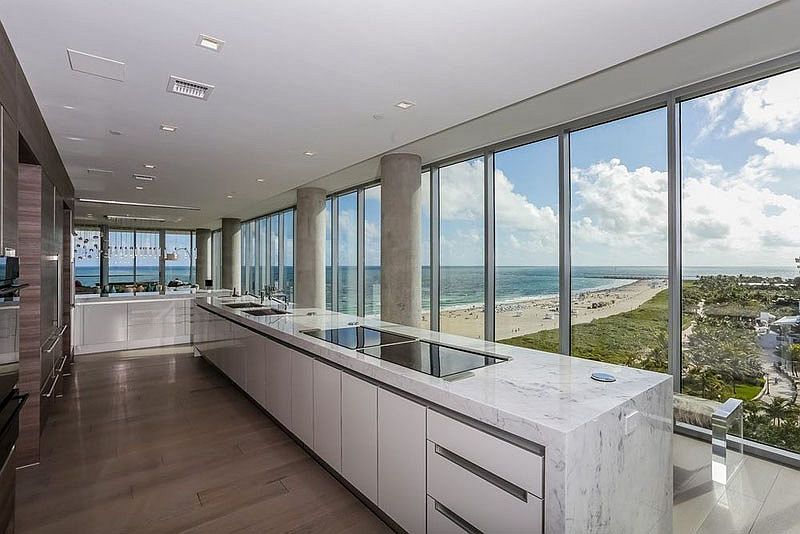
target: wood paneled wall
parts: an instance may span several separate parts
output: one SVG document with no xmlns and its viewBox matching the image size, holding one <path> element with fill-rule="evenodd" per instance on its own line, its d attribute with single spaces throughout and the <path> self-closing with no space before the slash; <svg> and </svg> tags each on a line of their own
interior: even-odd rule
<svg viewBox="0 0 800 534">
<path fill-rule="evenodd" d="M 20 357 L 18 386 L 21 392 L 30 394 L 21 414 L 19 438 L 17 442 L 16 462 L 18 466 L 39 462 L 39 441 L 41 429 L 41 415 L 40 411 L 42 378 L 41 373 L 41 307 L 42 225 L 42 186 L 43 180 L 42 169 L 39 165 L 19 165 L 18 199 L 19 197 L 18 222 L 20 272 L 24 281 L 30 285 L 22 291 L 19 315 L 19 345 Z"/>
</svg>

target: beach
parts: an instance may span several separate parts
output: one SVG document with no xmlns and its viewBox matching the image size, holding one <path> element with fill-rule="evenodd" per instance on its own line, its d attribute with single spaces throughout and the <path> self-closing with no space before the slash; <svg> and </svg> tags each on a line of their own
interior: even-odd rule
<svg viewBox="0 0 800 534">
<path fill-rule="evenodd" d="M 587 323 L 593 320 L 626 312 L 635 309 L 668 287 L 666 280 L 656 279 L 645 279 L 610 289 L 587 291 L 573 295 L 572 310 L 573 324 Z M 558 297 L 546 297 L 496 305 L 496 339 L 500 340 L 558 327 Z M 484 319 L 484 306 L 477 305 L 441 310 L 441 331 L 476 338 L 482 338 Z M 429 312 L 423 312 L 423 326 L 429 325 Z"/>
</svg>

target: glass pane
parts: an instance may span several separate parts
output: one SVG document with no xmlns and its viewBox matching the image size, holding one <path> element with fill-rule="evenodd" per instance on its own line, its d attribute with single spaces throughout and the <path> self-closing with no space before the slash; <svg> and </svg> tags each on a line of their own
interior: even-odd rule
<svg viewBox="0 0 800 534">
<path fill-rule="evenodd" d="M 268 285 L 267 267 L 268 263 L 268 243 L 267 238 L 268 230 L 268 221 L 266 217 L 256 220 L 256 238 L 255 238 L 257 250 L 255 271 L 256 281 L 256 289 L 259 291 L 263 290 L 265 285 Z"/>
<path fill-rule="evenodd" d="M 130 284 L 134 282 L 134 232 L 125 230 L 109 230 L 109 284 L 113 286 L 117 285 L 121 291 L 124 284 Z"/>
<path fill-rule="evenodd" d="M 165 277 L 167 284 L 182 285 L 177 283 L 178 282 L 185 284 L 191 283 L 192 269 L 192 236 L 191 232 L 175 232 L 167 231 L 165 237 Z M 175 259 L 169 259 L 174 255 Z"/>
<path fill-rule="evenodd" d="M 221 231 L 217 230 L 212 233 L 212 267 L 213 287 L 216 289 L 222 289 L 221 278 L 221 258 L 222 254 Z"/>
<path fill-rule="evenodd" d="M 574 356 L 661 371 L 667 370 L 667 203 L 666 110 L 662 108 L 572 133 L 570 137 L 571 171 L 572 312 L 571 351 Z"/>
<path fill-rule="evenodd" d="M 284 283 L 284 290 L 288 297 L 290 302 L 294 302 L 294 233 L 294 210 L 290 210 L 283 213 L 284 236 L 283 247 Z"/>
<path fill-rule="evenodd" d="M 364 251 L 365 257 L 364 288 L 365 316 L 380 316 L 381 267 L 381 186 L 375 186 L 365 190 L 364 207 L 364 228 L 365 238 Z"/>
<path fill-rule="evenodd" d="M 714 401 L 735 397 L 745 401 L 745 437 L 800 452 L 800 430 L 794 385 L 800 359 L 800 276 L 800 119 L 800 71 L 793 71 L 681 103 L 682 199 L 682 328 L 682 392 Z M 696 424 L 707 424 L 706 420 L 689 421 Z"/>
<path fill-rule="evenodd" d="M 100 259 L 101 237 L 100 228 L 76 228 L 76 235 L 73 240 L 74 245 L 73 252 L 75 271 L 75 281 L 76 293 L 93 293 L 100 282 Z"/>
<path fill-rule="evenodd" d="M 430 295 L 431 273 L 430 259 L 431 243 L 430 187 L 431 181 L 430 171 L 426 171 L 421 174 L 421 249 L 420 253 L 422 270 L 421 275 L 422 288 L 421 291 L 422 315 L 422 327 L 430 329 Z"/>
<path fill-rule="evenodd" d="M 440 189 L 440 258 L 441 262 L 440 277 L 440 331 L 476 338 L 484 338 L 484 161 L 482 157 L 439 169 Z"/>
<path fill-rule="evenodd" d="M 326 283 L 326 309 L 330 310 L 333 309 L 332 302 L 332 256 L 332 239 L 331 235 L 332 229 L 332 201 L 330 197 L 326 201 L 325 215 L 326 227 L 325 259 Z"/>
<path fill-rule="evenodd" d="M 159 280 L 159 268 L 161 252 L 159 231 L 136 231 L 136 246 L 135 279 L 138 284 L 158 284 Z M 144 287 L 145 291 L 158 290 L 154 287 Z"/>
<path fill-rule="evenodd" d="M 280 288 L 279 263 L 280 251 L 279 240 L 280 214 L 275 214 L 269 218 L 269 244 L 270 258 L 267 284 L 274 288 Z"/>
<path fill-rule="evenodd" d="M 557 137 L 500 152 L 495 154 L 495 219 L 496 223 L 495 262 L 495 337 L 499 342 L 554 352 L 558 352 L 559 300 L 559 154 Z"/>
<path fill-rule="evenodd" d="M 338 197 L 338 223 L 337 234 L 338 246 L 337 257 L 338 261 L 337 270 L 338 304 L 338 312 L 357 314 L 357 193 L 351 193 L 346 195 Z"/>
</svg>

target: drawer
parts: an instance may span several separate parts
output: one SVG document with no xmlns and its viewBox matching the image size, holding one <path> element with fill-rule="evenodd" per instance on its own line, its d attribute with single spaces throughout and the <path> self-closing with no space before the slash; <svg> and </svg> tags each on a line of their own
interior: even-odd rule
<svg viewBox="0 0 800 534">
<path fill-rule="evenodd" d="M 427 496 L 427 534 L 476 534 L 479 532 L 468 525 L 463 525 L 461 518 L 453 517 L 452 512 L 443 508 L 442 505 L 429 496 Z"/>
<path fill-rule="evenodd" d="M 486 472 L 479 476 L 475 470 L 466 468 L 443 456 L 447 451 L 438 450 L 435 443 L 427 441 L 427 494 L 470 525 L 483 532 L 525 533 L 542 532 L 543 524 L 543 504 L 540 498 L 515 488 L 513 495 L 509 488 L 503 489 L 496 483 L 490 482 Z"/>
<path fill-rule="evenodd" d="M 427 439 L 456 454 L 541 498 L 543 494 L 543 457 L 535 453 L 517 446 L 444 415 L 434 410 L 428 409 L 427 426 Z"/>
</svg>

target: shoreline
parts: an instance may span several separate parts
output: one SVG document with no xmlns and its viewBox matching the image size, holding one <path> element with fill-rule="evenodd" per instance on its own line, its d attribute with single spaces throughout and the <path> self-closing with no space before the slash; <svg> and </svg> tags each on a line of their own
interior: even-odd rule
<svg viewBox="0 0 800 534">
<path fill-rule="evenodd" d="M 658 279 L 643 279 L 608 288 L 586 290 L 572 295 L 572 310 L 573 324 L 588 323 L 595 319 L 616 315 L 635 309 L 667 287 L 667 281 Z M 558 328 L 559 311 L 558 306 L 558 296 L 541 296 L 525 298 L 514 302 L 497 303 L 495 307 L 496 340 L 500 340 L 530 334 L 540 331 Z M 482 338 L 484 322 L 484 305 L 475 304 L 470 306 L 442 309 L 440 320 L 441 331 L 476 338 Z M 423 326 L 429 325 L 429 314 L 426 310 L 423 314 L 422 322 Z"/>
</svg>

